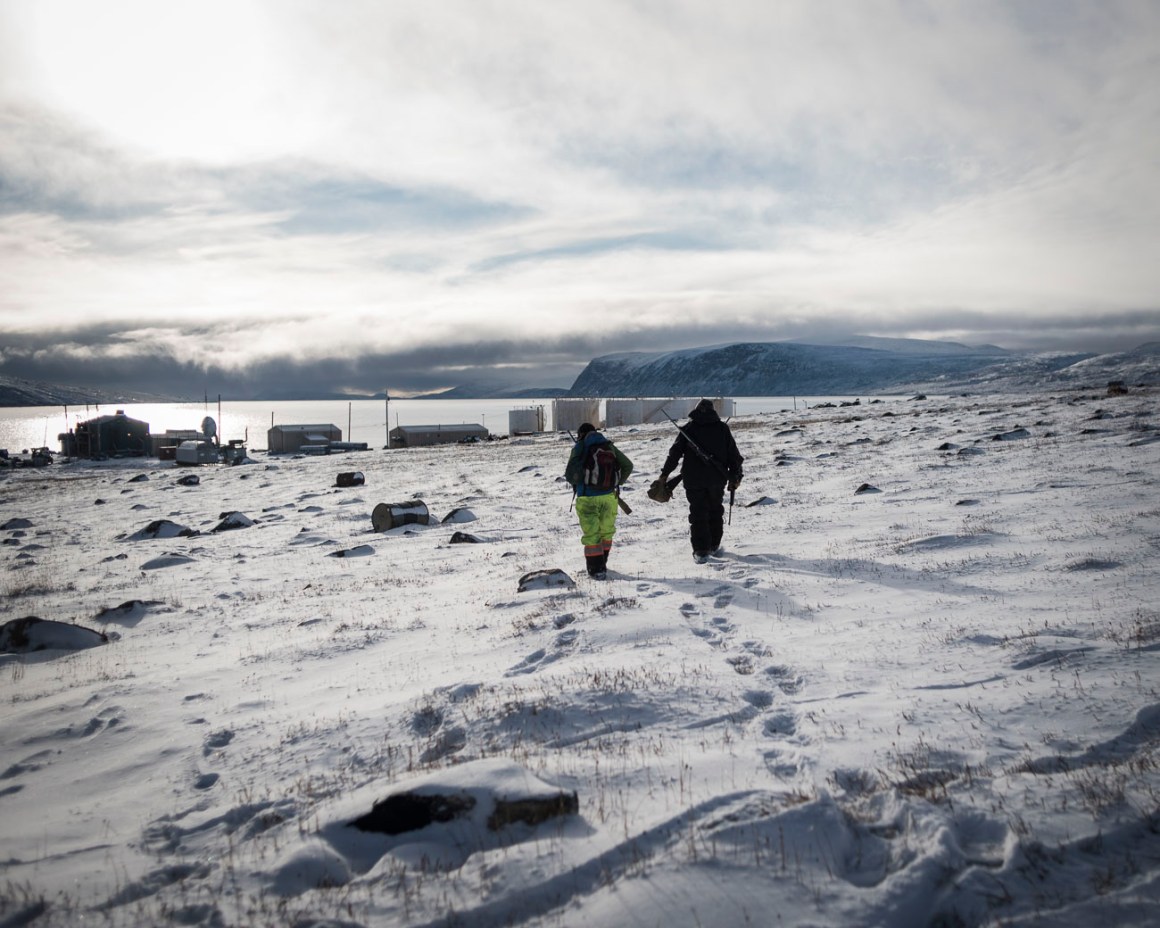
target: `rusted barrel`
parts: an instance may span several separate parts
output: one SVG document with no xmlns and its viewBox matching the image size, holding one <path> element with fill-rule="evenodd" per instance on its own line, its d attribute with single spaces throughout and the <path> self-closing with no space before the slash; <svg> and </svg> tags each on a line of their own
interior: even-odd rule
<svg viewBox="0 0 1160 928">
<path fill-rule="evenodd" d="M 430 523 L 430 516 L 426 504 L 420 500 L 410 500 L 405 502 L 389 503 L 380 503 L 373 509 L 371 517 L 375 532 L 383 532 L 402 525 L 411 524 L 421 524 L 425 525 Z"/>
</svg>

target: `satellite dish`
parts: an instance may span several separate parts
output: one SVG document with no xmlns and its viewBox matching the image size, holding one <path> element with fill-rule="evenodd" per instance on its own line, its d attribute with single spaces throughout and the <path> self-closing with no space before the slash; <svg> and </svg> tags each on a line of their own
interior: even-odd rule
<svg viewBox="0 0 1160 928">
<path fill-rule="evenodd" d="M 211 439 L 215 437 L 217 433 L 217 425 L 212 417 L 207 416 L 202 421 L 201 426 L 202 432 L 206 437 Z"/>
</svg>

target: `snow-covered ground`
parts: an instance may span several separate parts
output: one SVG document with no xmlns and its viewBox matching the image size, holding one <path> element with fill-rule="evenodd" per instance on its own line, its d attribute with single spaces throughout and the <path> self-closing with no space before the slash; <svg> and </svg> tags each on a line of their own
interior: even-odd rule
<svg viewBox="0 0 1160 928">
<path fill-rule="evenodd" d="M 179 470 L 156 462 L 78 464 L 15 472 L 0 480 L 0 643 L 21 653 L 0 654 L 0 925 L 472 925 L 809 926 L 1154 925 L 1160 894 L 1160 414 L 1155 393 L 1106 398 L 1091 392 L 903 401 L 733 420 L 747 468 L 720 557 L 703 566 L 691 560 L 683 494 L 662 505 L 645 497 L 674 433 L 661 425 L 608 432 L 636 463 L 605 583 L 587 579 L 563 467 L 570 446 L 554 437 L 324 458 L 266 458 L 238 467 Z M 382 800 L 405 792 L 443 796 L 431 825 L 390 835 L 350 827 Z M 447 523 L 372 531 L 374 506 L 416 498 Z M 562 815 L 538 823 L 496 821 L 499 803 L 556 796 Z M 576 583 L 519 590 L 523 576 L 558 567 Z M 336 488 L 337 473 L 358 470 L 366 485 Z M 16 622 L 29 615 L 105 633 Z"/>
</svg>

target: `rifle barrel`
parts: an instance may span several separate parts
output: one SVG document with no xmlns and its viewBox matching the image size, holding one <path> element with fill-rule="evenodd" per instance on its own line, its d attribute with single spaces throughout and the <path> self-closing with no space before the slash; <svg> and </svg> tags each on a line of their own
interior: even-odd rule
<svg viewBox="0 0 1160 928">
<path fill-rule="evenodd" d="M 715 466 L 720 473 L 728 480 L 729 474 L 725 466 L 721 464 L 718 460 L 703 450 L 688 434 L 681 425 L 669 415 L 667 411 L 662 409 L 665 415 L 701 459 Z"/>
</svg>

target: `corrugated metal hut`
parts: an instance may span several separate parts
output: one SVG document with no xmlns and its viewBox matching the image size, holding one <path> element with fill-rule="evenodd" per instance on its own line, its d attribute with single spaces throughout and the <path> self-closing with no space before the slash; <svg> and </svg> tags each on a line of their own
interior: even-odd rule
<svg viewBox="0 0 1160 928">
<path fill-rule="evenodd" d="M 307 447 L 316 448 L 320 446 L 329 446 L 331 442 L 337 442 L 342 440 L 341 430 L 333 424 L 324 425 L 320 424 L 308 425 L 297 424 L 272 426 L 268 431 L 268 453 L 296 453 Z"/>
<path fill-rule="evenodd" d="M 605 426 L 611 427 L 637 425 L 644 422 L 644 401 L 640 399 L 611 398 L 606 400 L 605 407 Z"/>
<path fill-rule="evenodd" d="M 415 425 L 399 426 L 389 432 L 390 444 L 392 448 L 418 447 L 461 442 L 481 441 L 487 439 L 489 433 L 485 426 L 474 424 L 460 424 L 458 425 Z"/>
<path fill-rule="evenodd" d="M 600 414 L 601 401 L 597 398 L 561 398 L 553 401 L 553 424 L 556 431 L 570 431 L 574 433 L 582 423 L 587 422 L 597 427 L 602 425 Z"/>
<path fill-rule="evenodd" d="M 544 406 L 508 410 L 508 425 L 509 435 L 527 435 L 544 431 Z"/>
<path fill-rule="evenodd" d="M 74 432 L 75 454 L 79 457 L 101 457 L 144 456 L 150 452 L 149 423 L 126 416 L 123 410 L 117 410 L 115 414 L 100 416 L 78 424 Z"/>
</svg>

